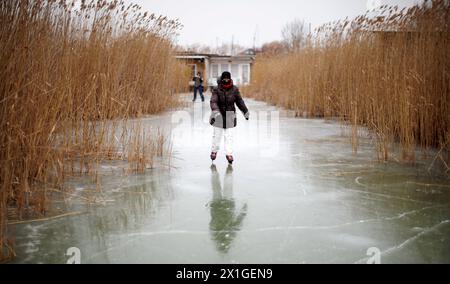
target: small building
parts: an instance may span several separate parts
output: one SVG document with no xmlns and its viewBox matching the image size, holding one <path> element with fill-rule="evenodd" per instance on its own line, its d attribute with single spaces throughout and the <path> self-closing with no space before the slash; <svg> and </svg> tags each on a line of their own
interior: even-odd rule
<svg viewBox="0 0 450 284">
<path fill-rule="evenodd" d="M 249 85 L 251 78 L 251 70 L 256 55 L 252 49 L 248 49 L 243 52 L 233 56 L 229 55 L 205 54 L 186 52 L 177 53 L 176 58 L 182 61 L 191 68 L 191 79 L 199 72 L 201 73 L 206 87 L 217 86 L 217 80 L 224 71 L 229 71 L 235 84 L 239 86 Z M 193 86 L 193 80 L 188 83 Z"/>
</svg>

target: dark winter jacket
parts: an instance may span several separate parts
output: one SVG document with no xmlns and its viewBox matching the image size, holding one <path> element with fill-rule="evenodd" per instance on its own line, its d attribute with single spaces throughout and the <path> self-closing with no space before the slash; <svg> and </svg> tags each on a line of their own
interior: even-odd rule
<svg viewBox="0 0 450 284">
<path fill-rule="evenodd" d="M 203 79 L 201 77 L 195 76 L 194 78 L 193 76 L 194 86 L 195 87 L 199 87 L 203 85 Z"/>
<path fill-rule="evenodd" d="M 212 112 L 212 116 L 214 119 L 211 124 L 216 127 L 229 128 L 234 128 L 237 124 L 235 103 L 244 115 L 248 113 L 248 110 L 242 98 L 238 88 L 236 86 L 232 86 L 229 90 L 224 89 L 219 83 L 219 86 L 213 89 L 210 104 Z"/>
</svg>

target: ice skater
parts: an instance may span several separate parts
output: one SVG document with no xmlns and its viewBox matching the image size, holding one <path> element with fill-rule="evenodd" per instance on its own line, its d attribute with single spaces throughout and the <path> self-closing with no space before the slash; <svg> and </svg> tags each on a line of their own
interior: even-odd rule
<svg viewBox="0 0 450 284">
<path fill-rule="evenodd" d="M 244 115 L 245 119 L 249 121 L 249 112 L 242 98 L 238 88 L 233 85 L 230 72 L 222 72 L 221 76 L 218 80 L 218 86 L 212 90 L 212 94 L 210 104 L 212 112 L 210 118 L 210 124 L 214 127 L 212 143 L 212 148 L 210 157 L 213 162 L 216 158 L 223 135 L 225 138 L 225 149 L 227 161 L 231 164 L 234 162 L 232 149 L 233 145 L 233 129 L 237 124 L 235 103 Z"/>
</svg>

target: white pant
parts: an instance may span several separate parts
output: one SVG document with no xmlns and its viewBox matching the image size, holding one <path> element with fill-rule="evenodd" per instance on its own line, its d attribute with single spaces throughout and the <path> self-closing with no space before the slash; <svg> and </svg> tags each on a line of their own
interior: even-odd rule
<svg viewBox="0 0 450 284">
<path fill-rule="evenodd" d="M 213 127 L 214 129 L 212 143 L 212 152 L 218 152 L 220 148 L 220 145 L 222 140 L 222 136 L 225 136 L 225 149 L 226 155 L 232 155 L 233 139 L 233 130 L 235 129 L 231 128 L 226 129 L 219 127 Z"/>
</svg>

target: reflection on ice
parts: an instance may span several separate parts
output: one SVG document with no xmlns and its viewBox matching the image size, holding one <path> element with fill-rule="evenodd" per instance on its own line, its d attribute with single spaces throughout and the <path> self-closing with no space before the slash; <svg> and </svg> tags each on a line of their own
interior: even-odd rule
<svg viewBox="0 0 450 284">
<path fill-rule="evenodd" d="M 244 204 L 241 209 L 236 209 L 236 205 L 233 196 L 233 178 L 232 174 L 233 170 L 232 166 L 228 165 L 224 179 L 223 189 L 220 182 L 219 174 L 214 163 L 211 167 L 211 183 L 213 194 L 212 200 L 209 204 L 211 217 L 210 226 L 210 232 L 218 250 L 223 253 L 227 253 L 233 240 L 240 229 L 243 221 L 247 213 L 247 204 Z"/>
</svg>

